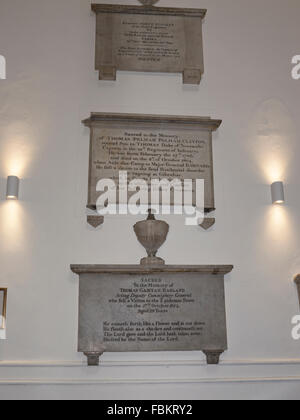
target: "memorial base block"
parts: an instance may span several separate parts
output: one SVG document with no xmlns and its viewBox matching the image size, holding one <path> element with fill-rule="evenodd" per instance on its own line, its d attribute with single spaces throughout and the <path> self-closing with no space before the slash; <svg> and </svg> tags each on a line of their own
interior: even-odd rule
<svg viewBox="0 0 300 420">
<path fill-rule="evenodd" d="M 105 352 L 202 351 L 206 356 L 208 364 L 218 364 L 221 354 L 227 350 L 227 336 L 224 282 L 224 276 L 234 268 L 230 265 L 200 266 L 152 266 L 130 265 L 126 266 L 90 265 L 72 265 L 71 270 L 80 276 L 79 297 L 79 317 L 78 350 L 87 356 L 89 366 L 98 366 L 100 356 Z"/>
</svg>

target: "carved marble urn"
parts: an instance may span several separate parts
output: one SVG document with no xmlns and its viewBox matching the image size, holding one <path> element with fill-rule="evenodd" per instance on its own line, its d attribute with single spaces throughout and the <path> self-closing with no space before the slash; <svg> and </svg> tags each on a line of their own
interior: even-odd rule
<svg viewBox="0 0 300 420">
<path fill-rule="evenodd" d="M 141 4 L 142 3 L 145 6 L 152 6 L 158 2 L 160 0 L 139 0 Z"/>
<path fill-rule="evenodd" d="M 156 220 L 154 215 L 150 209 L 149 214 L 147 220 L 139 222 L 134 225 L 134 230 L 136 234 L 138 241 L 143 245 L 147 252 L 148 257 L 143 258 L 140 263 L 143 265 L 164 265 L 165 261 L 161 258 L 157 257 L 156 256 L 158 250 L 163 244 L 166 240 L 169 230 L 169 224 L 163 221 Z"/>
</svg>

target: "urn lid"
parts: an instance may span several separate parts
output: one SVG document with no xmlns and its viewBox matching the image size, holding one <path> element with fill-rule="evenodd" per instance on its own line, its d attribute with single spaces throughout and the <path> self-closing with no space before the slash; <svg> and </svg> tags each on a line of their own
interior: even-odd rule
<svg viewBox="0 0 300 420">
<path fill-rule="evenodd" d="M 143 4 L 145 6 L 152 6 L 158 2 L 160 0 L 139 0 L 139 2 Z"/>
</svg>

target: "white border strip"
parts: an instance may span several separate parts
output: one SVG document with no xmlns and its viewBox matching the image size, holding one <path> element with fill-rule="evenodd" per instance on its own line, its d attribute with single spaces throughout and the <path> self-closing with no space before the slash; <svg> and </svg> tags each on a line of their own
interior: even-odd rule
<svg viewBox="0 0 300 420">
<path fill-rule="evenodd" d="M 265 377 L 257 378 L 259 377 L 239 378 L 199 378 L 194 379 L 184 378 L 179 378 L 136 379 L 97 379 L 93 380 L 91 379 L 87 380 L 83 379 L 18 379 L 4 379 L 0 380 L 0 386 L 19 385 L 45 386 L 62 385 L 108 385 L 131 384 L 186 384 L 192 384 L 225 383 L 248 383 L 293 382 L 300 382 L 300 376 L 295 376 L 293 377 Z"/>
<path fill-rule="evenodd" d="M 193 360 L 169 360 L 165 360 L 106 360 L 100 361 L 100 367 L 113 367 L 152 366 L 207 366 L 205 359 Z M 9 367 L 13 368 L 16 367 L 33 368 L 37 367 L 44 368 L 64 367 L 81 368 L 87 366 L 87 360 L 83 360 L 81 361 L 4 361 L 0 362 L 0 367 Z M 219 366 L 262 366 L 260 365 L 269 366 L 294 365 L 300 365 L 300 359 L 244 359 L 239 360 L 225 360 L 220 362 Z"/>
</svg>

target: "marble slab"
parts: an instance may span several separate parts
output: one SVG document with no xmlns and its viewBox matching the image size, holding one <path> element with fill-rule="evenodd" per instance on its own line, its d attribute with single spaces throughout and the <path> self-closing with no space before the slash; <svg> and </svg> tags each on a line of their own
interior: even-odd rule
<svg viewBox="0 0 300 420">
<path fill-rule="evenodd" d="M 99 73 L 100 80 L 116 80 L 117 70 L 152 72 L 182 73 L 184 84 L 200 84 L 201 78 L 204 72 L 203 55 L 202 22 L 207 12 L 202 9 L 168 8 L 158 7 L 92 4 L 92 9 L 96 15 L 96 53 L 95 66 Z"/>
<path fill-rule="evenodd" d="M 80 276 L 79 297 L 79 318 L 78 351 L 86 354 L 90 364 L 98 364 L 100 355 L 104 352 L 200 351 L 205 353 L 209 364 L 218 364 L 220 355 L 227 349 L 227 335 L 224 284 L 224 276 L 232 270 L 233 266 L 166 266 L 154 267 L 132 266 L 72 265 L 71 270 Z"/>
<path fill-rule="evenodd" d="M 111 179 L 115 181 L 119 193 L 119 171 L 127 171 L 128 183 L 134 179 L 142 179 L 147 182 L 149 189 L 148 202 L 154 205 L 162 204 L 160 196 L 155 203 L 150 192 L 151 179 L 166 179 L 170 181 L 177 179 L 181 180 L 182 189 L 185 180 L 191 179 L 193 183 L 192 190 L 192 205 L 196 207 L 196 179 L 204 180 L 204 205 L 206 213 L 215 210 L 212 142 L 212 132 L 218 129 L 221 124 L 222 120 L 214 120 L 209 117 L 195 117 L 152 115 L 92 113 L 90 117 L 82 122 L 90 129 L 90 148 L 88 198 L 87 208 L 96 210 L 98 199 L 101 193 L 96 190 L 97 182 L 102 179 Z M 117 194 L 117 204 L 126 204 L 135 191 L 129 191 L 124 200 L 121 194 Z M 174 194 L 172 194 L 170 204 L 175 205 Z"/>
<path fill-rule="evenodd" d="M 5 288 L 0 288 L 0 330 L 5 330 L 6 324 L 6 315 L 7 297 L 7 289 Z"/>
</svg>

